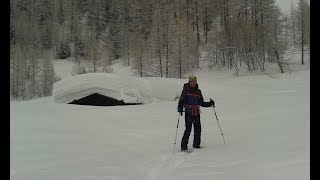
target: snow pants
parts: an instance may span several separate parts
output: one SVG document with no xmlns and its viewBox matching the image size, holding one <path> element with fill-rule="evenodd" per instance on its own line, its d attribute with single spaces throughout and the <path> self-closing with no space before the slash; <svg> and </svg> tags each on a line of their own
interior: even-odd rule
<svg viewBox="0 0 320 180">
<path fill-rule="evenodd" d="M 184 134 L 182 138 L 181 144 L 181 148 L 182 150 L 186 150 L 188 148 L 188 144 L 189 138 L 192 128 L 192 123 L 194 126 L 194 132 L 193 147 L 196 147 L 200 145 L 201 141 L 201 130 L 200 115 L 196 116 L 186 116 L 185 114 L 185 129 Z"/>
</svg>

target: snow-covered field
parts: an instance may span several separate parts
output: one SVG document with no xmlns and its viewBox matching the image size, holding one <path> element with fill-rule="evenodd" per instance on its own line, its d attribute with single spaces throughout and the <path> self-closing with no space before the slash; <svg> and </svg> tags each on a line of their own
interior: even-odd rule
<svg viewBox="0 0 320 180">
<path fill-rule="evenodd" d="M 223 180 L 306 180 L 310 178 L 310 70 L 302 70 L 289 74 L 262 75 L 233 77 L 229 74 L 220 72 L 197 72 L 199 86 L 207 102 L 211 96 L 215 101 L 217 114 L 227 143 L 225 146 L 212 108 L 202 108 L 202 143 L 203 149 L 195 150 L 189 154 L 179 152 L 181 139 L 184 129 L 184 117 L 180 118 L 178 132 L 177 145 L 174 153 L 174 143 L 178 114 L 176 110 L 177 102 L 169 99 L 176 90 L 168 88 L 175 84 L 181 87 L 186 80 L 149 78 L 151 86 L 157 91 L 159 101 L 143 105 L 102 107 L 64 104 L 54 102 L 53 97 L 44 98 L 22 102 L 11 102 L 10 113 L 10 174 L 12 180 L 116 180 L 210 180 L 214 179 Z M 191 134 L 189 146 L 193 139 Z"/>
</svg>

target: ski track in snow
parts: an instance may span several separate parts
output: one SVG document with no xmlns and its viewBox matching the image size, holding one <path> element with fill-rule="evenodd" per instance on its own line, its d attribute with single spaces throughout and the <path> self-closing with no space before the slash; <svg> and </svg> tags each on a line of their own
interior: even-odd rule
<svg viewBox="0 0 320 180">
<path fill-rule="evenodd" d="M 199 153 L 206 153 L 202 157 L 204 157 L 210 153 L 210 152 L 214 153 L 213 151 L 205 152 L 197 152 L 197 150 L 193 150 L 191 153 L 177 152 L 170 155 L 162 155 L 160 159 L 155 159 L 147 164 L 151 164 L 151 167 L 148 171 L 147 175 L 147 179 L 150 180 L 173 179 L 169 176 L 178 172 L 181 172 L 181 179 L 188 178 L 194 178 L 194 176 L 200 177 L 208 179 L 217 175 L 222 175 L 226 173 L 225 171 L 220 171 L 229 167 L 234 167 L 241 166 L 249 162 L 248 160 L 233 160 L 231 159 L 227 161 L 219 161 L 209 158 L 204 163 L 200 160 Z M 192 170 L 194 169 L 201 170 L 198 172 Z"/>
<path fill-rule="evenodd" d="M 288 161 L 284 161 L 269 163 L 271 164 L 266 167 L 269 168 L 273 168 L 286 167 L 290 166 L 301 165 L 308 164 L 309 162 L 305 160 L 290 160 Z"/>
<path fill-rule="evenodd" d="M 297 91 L 295 90 L 279 90 L 277 91 L 272 91 L 269 93 L 274 94 L 288 93 L 294 93 Z"/>
</svg>

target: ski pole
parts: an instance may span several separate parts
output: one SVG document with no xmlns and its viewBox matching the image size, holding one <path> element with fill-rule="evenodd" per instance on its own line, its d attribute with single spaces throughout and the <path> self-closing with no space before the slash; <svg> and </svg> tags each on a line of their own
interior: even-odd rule
<svg viewBox="0 0 320 180">
<path fill-rule="evenodd" d="M 225 145 L 226 145 L 226 144 L 223 134 L 220 124 L 218 120 L 217 114 L 216 113 L 214 105 L 213 107 L 213 111 L 214 109 L 215 116 L 217 120 L 221 134 Z"/>
<path fill-rule="evenodd" d="M 179 122 L 180 117 L 180 113 L 179 113 L 177 125 L 175 137 L 174 146 L 174 152 L 175 154 L 176 143 L 177 135 Z"/>
</svg>

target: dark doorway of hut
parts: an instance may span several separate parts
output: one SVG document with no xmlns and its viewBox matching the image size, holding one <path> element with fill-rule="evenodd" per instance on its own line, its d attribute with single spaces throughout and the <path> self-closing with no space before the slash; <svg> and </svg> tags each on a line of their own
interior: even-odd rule
<svg viewBox="0 0 320 180">
<path fill-rule="evenodd" d="M 102 95 L 98 93 L 94 93 L 92 94 L 87 96 L 80 99 L 76 99 L 69 103 L 69 104 L 84 105 L 101 106 L 113 106 L 130 105 L 138 105 L 143 103 L 126 103 L 110 97 Z"/>
</svg>

